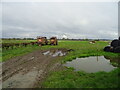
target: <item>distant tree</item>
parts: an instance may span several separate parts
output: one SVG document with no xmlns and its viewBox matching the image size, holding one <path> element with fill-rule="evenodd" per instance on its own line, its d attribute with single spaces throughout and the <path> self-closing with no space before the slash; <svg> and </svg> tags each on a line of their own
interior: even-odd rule
<svg viewBox="0 0 120 90">
<path fill-rule="evenodd" d="M 83 40 L 87 41 L 90 39 L 87 38 Z"/>
<path fill-rule="evenodd" d="M 65 40 L 65 38 L 62 38 L 62 40 Z"/>
<path fill-rule="evenodd" d="M 25 38 L 23 38 L 23 40 L 28 40 Z"/>
<path fill-rule="evenodd" d="M 98 39 L 94 40 L 97 41 L 101 41 Z"/>
</svg>

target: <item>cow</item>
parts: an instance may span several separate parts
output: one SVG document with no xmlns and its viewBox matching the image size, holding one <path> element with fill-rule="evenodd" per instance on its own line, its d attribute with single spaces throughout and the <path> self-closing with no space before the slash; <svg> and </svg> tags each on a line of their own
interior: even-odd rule
<svg viewBox="0 0 120 90">
<path fill-rule="evenodd" d="M 88 42 L 91 44 L 95 44 L 97 42 L 93 41 Z"/>
</svg>

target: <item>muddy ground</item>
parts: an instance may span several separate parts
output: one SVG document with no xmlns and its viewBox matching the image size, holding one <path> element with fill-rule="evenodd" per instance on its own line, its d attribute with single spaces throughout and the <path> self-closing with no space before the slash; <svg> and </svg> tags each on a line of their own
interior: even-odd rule
<svg viewBox="0 0 120 90">
<path fill-rule="evenodd" d="M 19 56 L 2 63 L 2 87 L 5 88 L 29 88 L 42 87 L 41 84 L 49 73 L 49 72 L 57 70 L 63 69 L 63 68 L 59 60 L 60 57 L 61 59 L 61 57 L 66 55 L 68 51 L 69 50 L 63 49 L 50 49 L 52 50 L 48 50 L 44 51 L 38 50 L 23 56 Z"/>
</svg>

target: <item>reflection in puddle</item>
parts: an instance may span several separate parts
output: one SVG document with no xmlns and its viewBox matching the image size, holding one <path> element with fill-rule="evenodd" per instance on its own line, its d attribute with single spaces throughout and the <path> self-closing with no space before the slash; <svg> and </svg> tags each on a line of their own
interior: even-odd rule
<svg viewBox="0 0 120 90">
<path fill-rule="evenodd" d="M 48 52 L 44 52 L 43 54 L 46 55 L 50 53 L 50 51 L 46 51 Z"/>
<path fill-rule="evenodd" d="M 57 51 L 59 52 L 55 52 L 52 56 L 54 57 L 59 56 L 63 56 L 67 54 L 61 51 Z"/>
<path fill-rule="evenodd" d="M 63 56 L 66 55 L 66 52 L 64 52 L 61 50 L 50 50 L 52 51 L 47 51 L 42 54 L 45 55 L 49 55 L 53 57 L 59 56 Z"/>
<path fill-rule="evenodd" d="M 109 72 L 110 71 L 118 67 L 114 67 L 114 66 L 110 64 L 110 60 L 105 59 L 104 56 L 98 56 L 96 57 L 91 57 L 81 58 L 77 58 L 74 60 L 70 62 L 68 62 L 65 64 L 64 65 L 64 66 L 71 67 L 75 68 L 76 71 L 81 71 L 79 70 L 84 71 L 90 73 L 101 71 Z"/>
</svg>

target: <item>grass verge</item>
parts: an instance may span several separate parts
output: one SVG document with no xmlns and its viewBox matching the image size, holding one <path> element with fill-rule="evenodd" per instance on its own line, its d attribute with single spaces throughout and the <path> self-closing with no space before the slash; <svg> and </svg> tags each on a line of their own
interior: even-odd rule
<svg viewBox="0 0 120 90">
<path fill-rule="evenodd" d="M 68 68 L 67 70 L 55 72 L 51 73 L 50 75 L 42 85 L 43 87 L 48 88 L 118 88 L 120 87 L 119 84 L 120 77 L 118 77 L 118 74 L 120 74 L 120 69 L 116 69 L 110 72 L 104 72 L 90 73 L 80 72 L 82 71 L 75 72 L 72 68 Z"/>
</svg>

